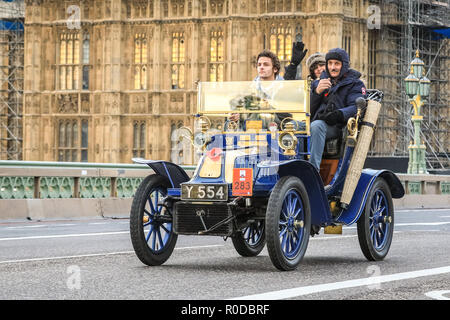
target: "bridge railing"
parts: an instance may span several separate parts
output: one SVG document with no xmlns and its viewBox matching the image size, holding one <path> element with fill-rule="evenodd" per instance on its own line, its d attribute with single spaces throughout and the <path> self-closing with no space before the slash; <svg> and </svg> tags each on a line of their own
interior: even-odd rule
<svg viewBox="0 0 450 320">
<path fill-rule="evenodd" d="M 134 164 L 78 163 L 70 162 L 41 162 L 19 161 L 0 161 L 0 220 L 17 219 L 51 219 L 93 217 L 109 217 L 128 216 L 134 194 L 141 181 L 148 175 L 153 173 L 152 169 L 146 165 Z M 399 208 L 450 208 L 450 175 L 417 175 L 397 174 L 406 189 L 406 195 L 400 199 L 394 199 L 394 207 Z M 192 166 L 183 167 L 190 176 L 196 168 Z"/>
<path fill-rule="evenodd" d="M 61 162 L 8 161 L 0 161 L 0 199 L 43 199 L 76 198 L 129 198 L 133 196 L 138 186 L 145 177 L 152 173 L 152 169 L 146 165 L 136 164 L 117 164 L 95 163 Z M 191 166 L 182 166 L 188 173 L 192 173 L 195 167 Z"/>
</svg>

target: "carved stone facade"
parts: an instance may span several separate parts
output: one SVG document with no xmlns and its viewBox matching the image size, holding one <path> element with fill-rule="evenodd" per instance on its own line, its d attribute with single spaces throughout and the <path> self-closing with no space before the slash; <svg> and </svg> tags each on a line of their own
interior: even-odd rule
<svg viewBox="0 0 450 320">
<path fill-rule="evenodd" d="M 24 118 L 23 159 L 41 161 L 76 161 L 129 163 L 134 155 L 142 155 L 150 159 L 169 159 L 182 156 L 172 151 L 171 132 L 181 125 L 192 125 L 196 102 L 196 81 L 208 81 L 212 79 L 235 80 L 250 80 L 254 78 L 256 57 L 261 50 L 275 45 L 282 55 L 281 60 L 286 63 L 289 59 L 289 43 L 301 38 L 311 53 L 343 46 L 343 30 L 351 40 L 351 53 L 352 67 L 367 75 L 368 50 L 365 43 L 368 37 L 366 21 L 368 1 L 358 0 L 346 4 L 341 0 L 284 0 L 278 1 L 256 0 L 138 0 L 88 0 L 70 1 L 48 0 L 26 0 Z M 308 74 L 303 61 L 302 78 Z M 217 46 L 217 56 L 211 54 L 213 46 Z"/>
</svg>

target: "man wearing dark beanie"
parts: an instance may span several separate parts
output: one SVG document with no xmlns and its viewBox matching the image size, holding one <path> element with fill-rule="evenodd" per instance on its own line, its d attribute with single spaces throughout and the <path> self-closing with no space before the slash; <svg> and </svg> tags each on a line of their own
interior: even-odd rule
<svg viewBox="0 0 450 320">
<path fill-rule="evenodd" d="M 326 139 L 338 137 L 341 133 L 341 129 L 345 126 L 349 118 L 355 116 L 357 110 L 355 102 L 357 98 L 366 96 L 366 89 L 363 82 L 360 79 L 361 73 L 350 68 L 349 56 L 344 49 L 336 48 L 329 51 L 325 56 L 326 64 L 326 70 L 321 74 L 320 78 L 314 81 L 311 86 L 311 99 L 310 103 L 311 121 L 311 154 L 310 163 L 319 171 Z"/>
</svg>

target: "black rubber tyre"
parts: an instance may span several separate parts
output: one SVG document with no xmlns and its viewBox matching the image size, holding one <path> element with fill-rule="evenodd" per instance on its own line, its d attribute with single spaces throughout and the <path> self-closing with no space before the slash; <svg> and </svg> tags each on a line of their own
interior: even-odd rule
<svg viewBox="0 0 450 320">
<path fill-rule="evenodd" d="M 246 257 L 253 257 L 258 255 L 263 249 L 265 245 L 265 237 L 266 239 L 265 230 L 265 224 L 264 220 L 257 220 L 249 226 L 244 229 L 242 233 L 238 233 L 232 237 L 232 242 L 236 250 L 241 256 Z"/>
<path fill-rule="evenodd" d="M 288 176 L 280 179 L 275 186 L 270 196 L 266 213 L 266 239 L 269 255 L 272 262 L 277 269 L 284 271 L 294 270 L 302 260 L 306 251 L 309 241 L 311 225 L 311 213 L 308 195 L 305 186 L 299 178 L 292 176 Z"/>
<path fill-rule="evenodd" d="M 167 188 L 170 187 L 170 183 L 165 177 L 155 174 L 145 178 L 138 188 L 133 200 L 130 215 L 130 232 L 132 244 L 137 257 L 145 264 L 151 266 L 157 266 L 163 264 L 171 256 L 177 241 L 177 235 L 174 231 L 173 224 L 173 217 L 166 208 L 157 204 L 163 204 L 161 201 L 162 197 L 167 194 Z M 148 227 L 147 231 L 144 229 Z"/>
<path fill-rule="evenodd" d="M 383 260 L 386 256 L 390 248 L 394 231 L 394 208 L 390 189 L 385 180 L 381 178 L 377 178 L 368 196 L 365 207 L 357 223 L 357 230 L 359 243 L 364 256 L 370 261 L 376 261 Z"/>
</svg>

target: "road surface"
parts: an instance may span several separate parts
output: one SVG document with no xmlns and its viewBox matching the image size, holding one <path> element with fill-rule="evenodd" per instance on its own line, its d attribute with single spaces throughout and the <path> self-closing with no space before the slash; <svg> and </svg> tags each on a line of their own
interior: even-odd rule
<svg viewBox="0 0 450 320">
<path fill-rule="evenodd" d="M 253 300 L 268 299 L 307 300 L 312 299 L 341 300 L 395 300 L 450 299 L 450 209 L 408 210 L 396 211 L 395 232 L 390 252 L 383 262 L 370 262 L 365 259 L 359 247 L 355 226 L 344 227 L 343 235 L 318 235 L 311 239 L 305 257 L 296 271 L 282 273 L 273 267 L 266 249 L 257 257 L 245 258 L 238 255 L 231 242 L 217 237 L 179 236 L 175 251 L 164 265 L 157 267 L 147 267 L 140 262 L 133 252 L 129 235 L 129 219 L 109 219 L 30 221 L 0 221 L 0 299 L 97 299 L 202 300 L 249 299 Z"/>
</svg>

